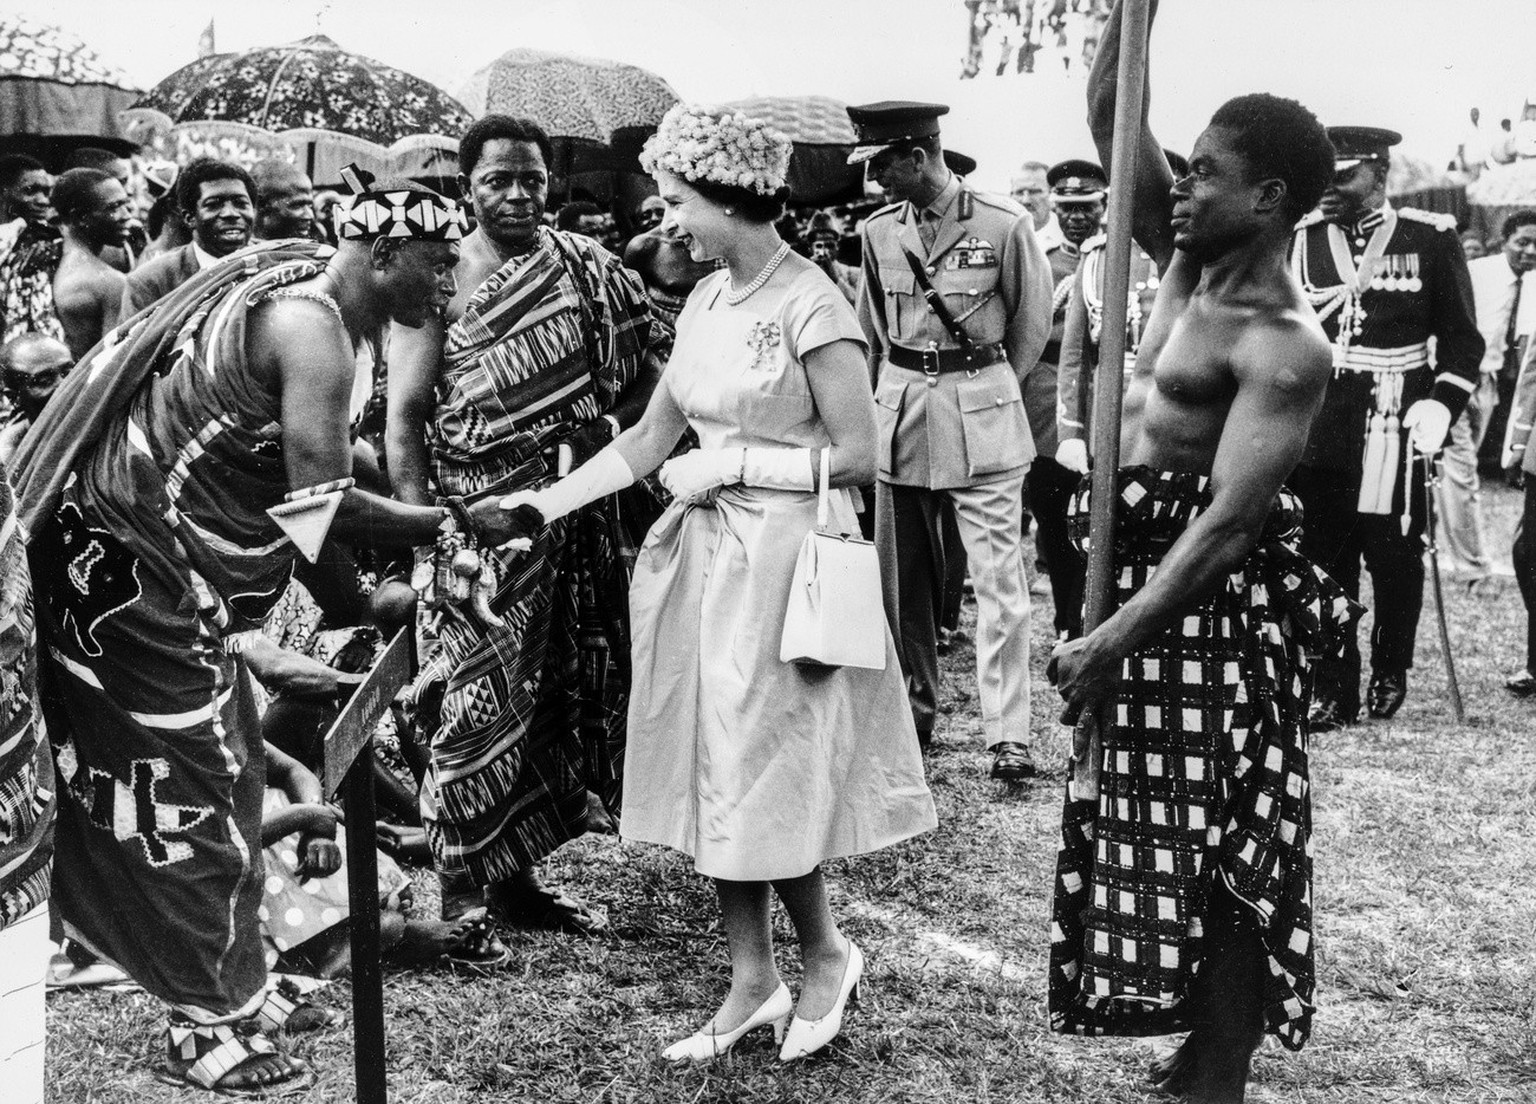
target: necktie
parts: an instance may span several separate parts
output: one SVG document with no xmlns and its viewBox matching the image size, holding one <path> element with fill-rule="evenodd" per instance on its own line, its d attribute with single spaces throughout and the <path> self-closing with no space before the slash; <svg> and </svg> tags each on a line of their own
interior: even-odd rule
<svg viewBox="0 0 1536 1104">
<path fill-rule="evenodd" d="M 930 209 L 924 208 L 919 215 L 919 234 L 927 252 L 931 254 L 936 237 L 937 217 Z"/>
<path fill-rule="evenodd" d="M 1509 314 L 1505 333 L 1504 354 L 1502 373 L 1512 379 L 1518 374 L 1520 358 L 1517 330 L 1519 306 L 1523 282 L 1523 277 L 1517 274 L 1509 300 Z"/>
</svg>

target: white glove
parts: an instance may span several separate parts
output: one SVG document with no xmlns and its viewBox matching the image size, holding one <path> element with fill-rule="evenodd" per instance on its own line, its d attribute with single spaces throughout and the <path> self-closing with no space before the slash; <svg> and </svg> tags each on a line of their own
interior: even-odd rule
<svg viewBox="0 0 1536 1104">
<path fill-rule="evenodd" d="M 1059 442 L 1054 458 L 1056 463 L 1069 471 L 1078 474 L 1086 474 L 1089 469 L 1086 442 L 1079 438 L 1066 438 Z"/>
<path fill-rule="evenodd" d="M 635 482 L 635 476 L 622 456 L 610 445 L 568 476 L 538 491 L 520 491 L 501 499 L 500 508 L 510 512 L 520 505 L 530 505 L 537 509 L 546 525 L 592 502 L 623 489 Z"/>
<path fill-rule="evenodd" d="M 743 468 L 745 450 L 738 448 L 725 449 L 695 449 L 665 462 L 659 470 L 658 476 L 664 487 L 678 499 L 688 499 L 723 485 L 739 482 Z"/>
<path fill-rule="evenodd" d="M 809 491 L 815 489 L 815 468 L 813 464 L 813 450 L 806 448 L 747 448 L 745 452 L 742 482 L 748 486 L 768 488 Z M 819 461 L 820 457 L 815 455 L 814 460 Z"/>
<path fill-rule="evenodd" d="M 1443 403 L 1433 399 L 1421 399 L 1411 406 L 1402 419 L 1402 426 L 1409 431 L 1414 449 L 1424 455 L 1434 455 L 1443 447 L 1451 425 L 1450 411 Z"/>
</svg>

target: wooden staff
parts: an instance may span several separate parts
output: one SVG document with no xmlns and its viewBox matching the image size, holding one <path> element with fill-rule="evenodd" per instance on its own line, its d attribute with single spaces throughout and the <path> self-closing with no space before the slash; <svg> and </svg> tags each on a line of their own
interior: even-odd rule
<svg viewBox="0 0 1536 1104">
<path fill-rule="evenodd" d="M 1093 429 L 1094 459 L 1091 480 L 1090 534 L 1085 589 L 1084 633 L 1093 631 L 1112 611 L 1114 591 L 1113 552 L 1125 353 L 1137 155 L 1142 134 L 1150 0 L 1123 0 L 1120 9 L 1120 45 L 1110 171 L 1112 178 L 1108 202 L 1103 323 L 1099 358 L 1094 381 Z M 1102 752 L 1100 731 L 1110 720 L 1107 706 L 1081 714 L 1075 731 L 1070 784 L 1074 800 L 1097 799 Z"/>
</svg>

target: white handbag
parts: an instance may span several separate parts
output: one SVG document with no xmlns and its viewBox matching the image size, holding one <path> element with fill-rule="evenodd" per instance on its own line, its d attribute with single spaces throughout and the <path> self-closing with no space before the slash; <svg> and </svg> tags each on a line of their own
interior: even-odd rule
<svg viewBox="0 0 1536 1104">
<path fill-rule="evenodd" d="M 801 545 L 786 610 L 779 658 L 785 662 L 825 666 L 844 666 L 883 670 L 886 665 L 886 625 L 877 555 L 874 544 L 857 535 L 830 532 L 830 448 L 821 449 L 820 482 L 816 528 L 807 534 Z"/>
</svg>

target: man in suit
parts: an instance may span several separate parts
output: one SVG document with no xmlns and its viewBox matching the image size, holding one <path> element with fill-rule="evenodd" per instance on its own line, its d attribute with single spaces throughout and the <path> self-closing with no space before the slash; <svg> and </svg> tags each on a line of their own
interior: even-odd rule
<svg viewBox="0 0 1536 1104">
<path fill-rule="evenodd" d="M 935 519 L 944 499 L 954 505 L 978 603 L 977 672 L 985 740 L 993 754 L 992 777 L 1017 782 L 1036 773 L 1029 751 L 1029 598 L 1022 551 L 1022 481 L 1035 454 L 1020 385 L 1038 362 L 1050 334 L 1051 270 L 1035 239 L 1031 217 L 1010 199 L 970 188 L 944 164 L 938 129 L 945 105 L 886 102 L 848 109 L 860 140 L 849 163 L 867 163 L 869 178 L 896 200 L 867 219 L 858 312 L 869 346 L 880 441 L 876 536 L 885 577 L 896 582 L 890 614 L 920 738 L 932 736 L 938 677 L 934 608 L 942 601 L 942 551 L 934 546 Z"/>
<path fill-rule="evenodd" d="M 1291 261 L 1333 346 L 1334 372 L 1301 462 L 1289 482 L 1306 509 L 1302 552 L 1357 598 L 1362 564 L 1371 572 L 1374 607 L 1368 712 L 1375 719 L 1391 719 L 1404 700 L 1423 600 L 1426 459 L 1438 452 L 1476 385 L 1485 345 L 1475 322 L 1468 270 L 1452 218 L 1389 205 L 1384 194 L 1391 149 L 1402 137 L 1388 129 L 1349 126 L 1327 130 L 1337 150 L 1336 175 L 1318 208 L 1298 225 Z M 1321 657 L 1309 726 L 1314 733 L 1354 722 L 1360 709 L 1361 660 L 1356 632 L 1350 630 L 1338 652 Z"/>
<path fill-rule="evenodd" d="M 1524 349 L 1536 325 L 1536 210 L 1516 211 L 1503 221 L 1503 247 L 1500 253 L 1468 260 L 1476 317 L 1486 347 L 1480 366 L 1478 383 L 1461 418 L 1454 422 L 1444 456 L 1444 477 L 1437 495 L 1443 532 L 1442 544 L 1453 568 L 1473 582 L 1490 574 L 1490 561 L 1484 550 L 1481 518 L 1478 506 L 1479 470 L 1495 467 L 1504 448 L 1508 416 Z"/>
<path fill-rule="evenodd" d="M 171 292 L 193 276 L 249 244 L 254 230 L 257 190 L 249 174 L 235 164 L 202 157 L 192 162 L 179 174 L 175 184 L 176 208 L 191 230 L 192 241 L 187 245 L 160 255 L 129 274 L 122 295 L 121 317 L 127 319 Z"/>
</svg>

